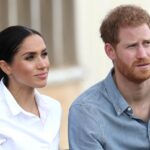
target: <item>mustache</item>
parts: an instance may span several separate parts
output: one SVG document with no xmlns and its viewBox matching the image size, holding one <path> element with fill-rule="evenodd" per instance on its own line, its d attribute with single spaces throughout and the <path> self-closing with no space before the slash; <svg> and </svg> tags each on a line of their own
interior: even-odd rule
<svg viewBox="0 0 150 150">
<path fill-rule="evenodd" d="M 150 58 L 148 59 L 142 59 L 136 60 L 133 64 L 134 66 L 141 65 L 145 65 L 150 64 Z"/>
</svg>

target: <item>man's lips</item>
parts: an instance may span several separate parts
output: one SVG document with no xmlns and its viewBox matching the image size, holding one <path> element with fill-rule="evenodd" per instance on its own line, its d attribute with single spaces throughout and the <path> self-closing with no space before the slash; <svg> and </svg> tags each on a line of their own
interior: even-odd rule
<svg viewBox="0 0 150 150">
<path fill-rule="evenodd" d="M 150 63 L 144 63 L 142 64 L 138 64 L 135 66 L 142 69 L 146 69 L 150 68 Z"/>
<path fill-rule="evenodd" d="M 136 66 L 146 66 L 150 64 L 148 64 L 139 64 Z"/>
</svg>

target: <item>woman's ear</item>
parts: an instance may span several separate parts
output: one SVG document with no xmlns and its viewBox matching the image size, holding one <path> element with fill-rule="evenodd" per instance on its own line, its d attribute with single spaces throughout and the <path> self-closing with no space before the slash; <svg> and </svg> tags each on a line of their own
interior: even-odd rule
<svg viewBox="0 0 150 150">
<path fill-rule="evenodd" d="M 116 52 L 112 45 L 110 43 L 106 43 L 105 46 L 105 51 L 108 57 L 113 61 L 114 60 L 116 56 Z"/>
<path fill-rule="evenodd" d="M 0 60 L 0 66 L 1 70 L 9 76 L 11 74 L 11 70 L 10 66 L 6 61 L 2 60 Z"/>
</svg>

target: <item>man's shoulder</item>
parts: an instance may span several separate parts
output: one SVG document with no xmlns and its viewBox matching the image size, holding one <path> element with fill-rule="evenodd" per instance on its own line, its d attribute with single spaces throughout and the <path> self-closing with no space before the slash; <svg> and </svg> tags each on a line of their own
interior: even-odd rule
<svg viewBox="0 0 150 150">
<path fill-rule="evenodd" d="M 79 95 L 74 101 L 72 104 L 72 106 L 77 105 L 87 105 L 91 104 L 93 105 L 97 105 L 97 102 L 98 104 L 100 100 L 103 99 L 105 91 L 105 86 L 103 81 L 101 81 L 97 83 L 90 87 Z"/>
</svg>

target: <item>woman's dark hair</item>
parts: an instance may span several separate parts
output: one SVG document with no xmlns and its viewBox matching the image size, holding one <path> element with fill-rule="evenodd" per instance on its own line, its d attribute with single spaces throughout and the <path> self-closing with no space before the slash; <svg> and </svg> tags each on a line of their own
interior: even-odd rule
<svg viewBox="0 0 150 150">
<path fill-rule="evenodd" d="M 32 29 L 28 27 L 17 25 L 16 26 L 12 26 L 8 27 L 0 32 L 0 60 L 3 60 L 9 64 L 13 61 L 14 56 L 18 51 L 21 45 L 25 39 L 26 38 L 31 35 L 36 34 L 42 37 L 42 36 L 39 32 Z M 4 81 L 7 86 L 8 81 L 8 77 L 7 74 L 5 74 L 0 68 L 0 79 L 4 78 Z"/>
</svg>

